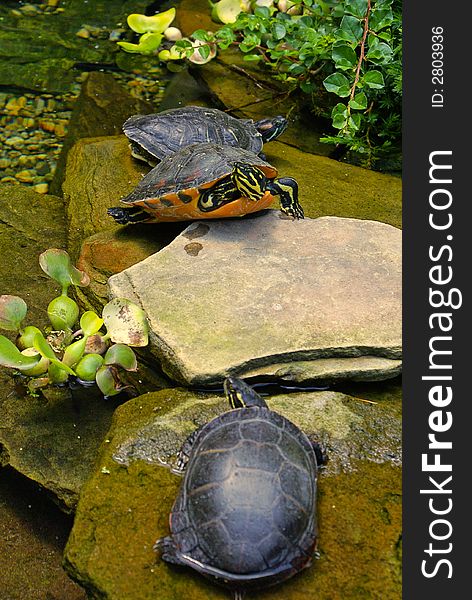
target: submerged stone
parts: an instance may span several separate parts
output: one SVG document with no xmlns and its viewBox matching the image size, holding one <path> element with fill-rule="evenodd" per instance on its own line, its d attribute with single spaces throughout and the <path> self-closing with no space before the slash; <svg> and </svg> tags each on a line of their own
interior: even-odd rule
<svg viewBox="0 0 472 600">
<path fill-rule="evenodd" d="M 401 235 L 398 229 L 378 222 L 327 217 L 297 221 L 282 220 L 276 210 L 253 218 L 192 224 L 165 249 L 108 280 L 111 297 L 126 297 L 143 306 L 151 327 L 151 349 L 168 375 L 188 385 L 210 385 L 221 381 L 230 374 L 245 375 L 254 369 L 260 374 L 276 374 L 278 365 L 295 362 L 297 369 L 303 368 L 302 361 L 332 358 L 353 358 L 370 356 L 396 360 L 401 359 Z M 189 250 L 189 244 L 198 242 L 202 247 L 198 253 Z"/>
<path fill-rule="evenodd" d="M 171 461 L 186 436 L 196 428 L 227 409 L 227 402 L 222 396 L 197 394 L 187 391 L 176 389 L 147 394 L 118 407 L 94 474 L 83 489 L 73 529 L 66 548 L 65 565 L 70 575 L 88 590 L 92 597 L 117 600 L 226 599 L 229 594 L 189 569 L 168 567 L 152 549 L 155 540 L 169 533 L 168 516 L 182 480 L 161 466 L 161 461 Z M 320 560 L 314 560 L 314 565 L 283 585 L 251 594 L 256 600 L 269 597 L 282 600 L 297 600 L 313 593 L 321 600 L 333 598 L 395 598 L 400 592 L 400 563 L 398 545 L 401 526 L 400 484 L 401 399 L 383 401 L 383 392 L 379 388 L 378 405 L 335 392 L 318 392 L 287 394 L 267 398 L 268 405 L 294 422 L 312 438 L 320 439 L 328 450 L 329 460 L 319 479 Z"/>
</svg>

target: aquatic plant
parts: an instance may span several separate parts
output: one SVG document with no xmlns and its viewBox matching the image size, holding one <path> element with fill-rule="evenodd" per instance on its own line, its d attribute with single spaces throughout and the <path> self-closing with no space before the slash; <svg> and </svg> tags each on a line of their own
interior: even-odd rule
<svg viewBox="0 0 472 600">
<path fill-rule="evenodd" d="M 273 77 L 285 83 L 289 93 L 299 91 L 310 96 L 313 113 L 331 118 L 333 132 L 323 137 L 320 141 L 340 145 L 363 155 L 366 166 L 372 166 L 377 158 L 384 156 L 394 148 L 399 149 L 401 132 L 402 54 L 401 0 L 341 0 L 337 1 L 293 0 L 221 0 L 212 5 L 212 17 L 223 24 L 216 32 L 196 30 L 190 36 L 176 41 L 172 47 L 161 50 L 158 55 L 161 60 L 178 62 L 187 59 L 195 63 L 207 62 L 216 55 L 216 49 L 223 51 L 233 46 L 239 49 L 248 63 L 258 63 Z M 169 68 L 177 71 L 176 63 Z"/>
<path fill-rule="evenodd" d="M 0 328 L 17 333 L 16 344 L 0 334 L 0 365 L 18 370 L 29 378 L 28 389 L 32 392 L 49 384 L 59 384 L 67 382 L 70 376 L 75 376 L 81 383 L 95 382 L 106 397 L 120 393 L 124 386 L 120 378 L 120 370 L 137 371 L 136 357 L 130 346 L 138 347 L 148 345 L 148 325 L 142 309 L 126 299 L 116 298 L 105 306 L 101 317 L 93 311 L 85 311 L 79 319 L 79 308 L 74 299 L 68 296 L 70 286 L 86 286 L 90 283 L 88 275 L 74 267 L 66 251 L 58 249 L 49 249 L 40 255 L 39 262 L 41 269 L 61 286 L 61 294 L 48 304 L 47 313 L 52 329 L 44 333 L 37 327 L 32 325 L 22 326 L 27 314 L 27 305 L 21 297 L 10 295 L 0 295 Z"/>
</svg>

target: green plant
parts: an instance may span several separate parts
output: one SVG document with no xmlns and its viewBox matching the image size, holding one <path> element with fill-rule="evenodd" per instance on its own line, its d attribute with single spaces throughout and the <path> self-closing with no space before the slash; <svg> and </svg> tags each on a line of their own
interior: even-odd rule
<svg viewBox="0 0 472 600">
<path fill-rule="evenodd" d="M 401 129 L 402 55 L 401 0 L 342 0 L 334 1 L 296 0 L 222 0 L 212 5 L 212 17 L 225 23 L 216 32 L 197 30 L 190 37 L 178 40 L 171 48 L 159 51 L 159 59 L 179 62 L 186 58 L 196 62 L 208 62 L 216 53 L 217 47 L 221 52 L 235 45 L 243 54 L 245 61 L 259 64 L 274 78 L 284 82 L 289 93 L 299 91 L 310 96 L 313 111 L 330 118 L 334 130 L 321 141 L 340 145 L 363 155 L 368 166 L 400 144 Z"/>
<path fill-rule="evenodd" d="M 85 286 L 89 284 L 88 276 L 73 266 L 67 252 L 57 249 L 49 249 L 40 255 L 39 262 L 43 271 L 61 286 L 61 294 L 49 303 L 47 313 L 53 329 L 45 334 L 37 327 L 30 325 L 23 327 L 27 312 L 27 305 L 20 297 L 9 295 L 0 295 L 0 328 L 17 332 L 16 345 L 4 336 L 0 334 L 0 365 L 18 370 L 29 378 L 28 389 L 33 392 L 40 387 L 67 382 L 70 376 L 74 376 L 84 383 L 95 381 L 105 397 L 115 395 L 123 389 L 119 368 L 129 371 L 137 370 L 136 356 L 130 346 L 145 346 L 148 342 L 148 327 L 144 312 L 129 300 L 116 298 L 103 307 L 102 318 L 93 311 L 85 311 L 79 319 L 79 308 L 75 301 L 67 295 L 70 285 Z"/>
</svg>

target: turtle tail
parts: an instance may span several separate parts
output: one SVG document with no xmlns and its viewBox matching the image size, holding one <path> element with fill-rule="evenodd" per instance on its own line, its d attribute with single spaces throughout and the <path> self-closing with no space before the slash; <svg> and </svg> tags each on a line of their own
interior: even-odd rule
<svg viewBox="0 0 472 600">
<path fill-rule="evenodd" d="M 122 225 L 129 223 L 136 223 L 145 222 L 150 220 L 150 215 L 143 210 L 142 208 L 138 207 L 120 208 L 122 207 L 112 207 L 107 210 L 107 213 L 114 218 L 116 222 Z"/>
</svg>

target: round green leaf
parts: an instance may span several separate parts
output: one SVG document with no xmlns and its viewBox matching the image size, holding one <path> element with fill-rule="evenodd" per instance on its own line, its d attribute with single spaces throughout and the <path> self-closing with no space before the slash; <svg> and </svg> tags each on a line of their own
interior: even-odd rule
<svg viewBox="0 0 472 600">
<path fill-rule="evenodd" d="M 342 19 L 339 29 L 334 33 L 340 38 L 353 42 L 357 42 L 361 40 L 363 33 L 363 29 L 359 19 L 353 16 L 345 15 Z"/>
<path fill-rule="evenodd" d="M 355 94 L 354 99 L 350 100 L 349 104 L 352 109 L 359 110 L 363 110 L 367 108 L 367 98 L 365 93 L 364 92 L 360 92 L 360 93 Z"/>
<path fill-rule="evenodd" d="M 374 8 L 371 12 L 369 19 L 369 26 L 371 30 L 375 31 L 379 31 L 379 30 L 389 26 L 393 21 L 393 13 L 391 8 Z"/>
<path fill-rule="evenodd" d="M 393 54 L 393 50 L 389 45 L 384 42 L 380 42 L 370 49 L 366 55 L 366 59 L 375 64 L 384 64 L 388 63 L 392 60 Z"/>
<path fill-rule="evenodd" d="M 285 37 L 287 32 L 284 24 L 280 22 L 276 21 L 273 27 L 273 32 L 275 39 L 280 40 L 284 38 Z"/>
<path fill-rule="evenodd" d="M 385 84 L 383 76 L 380 71 L 371 70 L 364 74 L 362 78 L 363 83 L 368 87 L 375 89 L 379 89 L 383 88 Z"/>
<path fill-rule="evenodd" d="M 51 301 L 47 310 L 49 319 L 55 330 L 70 330 L 77 321 L 79 316 L 79 308 L 75 301 L 67 296 L 59 296 Z"/>
<path fill-rule="evenodd" d="M 103 324 L 103 320 L 93 311 L 86 311 L 82 316 L 80 320 L 80 326 L 85 336 L 90 336 L 95 334 L 99 331 Z"/>
<path fill-rule="evenodd" d="M 237 17 L 241 11 L 241 4 L 240 0 L 221 0 L 213 6 L 212 17 L 215 18 L 224 24 L 236 22 Z"/>
<path fill-rule="evenodd" d="M 68 373 L 63 369 L 56 363 L 51 363 L 48 368 L 48 372 L 49 380 L 52 383 L 58 384 L 67 382 L 68 378 Z"/>
<path fill-rule="evenodd" d="M 174 19 L 176 14 L 176 8 L 171 8 L 164 12 L 156 14 L 152 16 L 148 16 L 141 14 L 130 14 L 127 19 L 128 24 L 131 29 L 136 32 L 142 34 L 150 32 L 163 33 L 170 25 Z"/>
<path fill-rule="evenodd" d="M 42 253 L 39 258 L 39 262 L 40 266 L 44 272 L 61 285 L 63 289 L 67 289 L 72 284 L 78 286 L 87 286 L 90 280 L 87 274 L 79 270 L 74 267 L 67 252 L 59 249 L 49 249 Z"/>
<path fill-rule="evenodd" d="M 124 388 L 119 378 L 118 370 L 113 365 L 103 365 L 96 371 L 96 382 L 99 388 L 105 397 L 109 397 L 117 394 Z"/>
<path fill-rule="evenodd" d="M 17 346 L 21 349 L 24 349 L 32 347 L 34 342 L 34 338 L 36 334 L 41 332 L 37 327 L 33 326 L 28 326 L 23 329 L 21 336 L 20 335 L 16 341 Z"/>
<path fill-rule="evenodd" d="M 151 54 L 157 50 L 161 43 L 163 39 L 163 35 L 159 33 L 146 33 L 141 36 L 138 46 L 138 49 L 141 54 Z"/>
<path fill-rule="evenodd" d="M 144 311 L 134 303 L 126 299 L 120 298 L 115 298 L 104 307 L 102 315 L 109 336 L 114 343 L 121 343 L 135 347 L 146 346 L 148 343 L 148 327 L 146 317 Z"/>
<path fill-rule="evenodd" d="M 102 366 L 103 362 L 103 357 L 98 354 L 86 354 L 80 361 L 77 365 L 75 369 L 77 375 L 81 380 L 86 381 L 94 381 L 96 377 L 97 370 Z"/>
<path fill-rule="evenodd" d="M 137 363 L 136 356 L 131 348 L 124 344 L 113 344 L 107 351 L 104 358 L 104 364 L 109 365 L 114 364 L 120 366 L 128 371 L 137 371 Z"/>
<path fill-rule="evenodd" d="M 326 78 L 323 82 L 323 84 L 327 91 L 334 93 L 341 97 L 345 97 L 349 96 L 350 92 L 350 85 L 349 81 L 343 74 L 339 73 L 333 73 Z"/>
<path fill-rule="evenodd" d="M 38 353 L 34 356 L 24 356 L 19 350 L 9 339 L 2 335 L 0 335 L 0 365 L 21 370 L 26 369 L 30 369 L 39 363 L 41 357 Z"/>
<path fill-rule="evenodd" d="M 365 17 L 367 10 L 368 4 L 367 0 L 345 0 L 344 7 L 345 12 L 356 16 L 361 18 Z"/>
<path fill-rule="evenodd" d="M 354 67 L 358 62 L 358 58 L 355 52 L 349 45 L 345 44 L 340 44 L 333 47 L 332 53 L 332 57 L 335 62 L 337 67 L 341 69 L 350 69 Z"/>
<path fill-rule="evenodd" d="M 42 357 L 35 349 L 30 347 L 25 349 L 21 353 L 22 355 L 37 358 L 39 358 L 39 362 L 34 366 L 30 368 L 25 369 L 21 369 L 23 374 L 27 376 L 34 377 L 41 375 L 47 372 L 50 363 L 49 359 Z"/>
<path fill-rule="evenodd" d="M 27 306 L 24 300 L 19 297 L 11 295 L 0 295 L 0 328 L 1 328 L 11 331 L 19 331 L 21 323 L 25 318 L 27 311 Z"/>
</svg>

